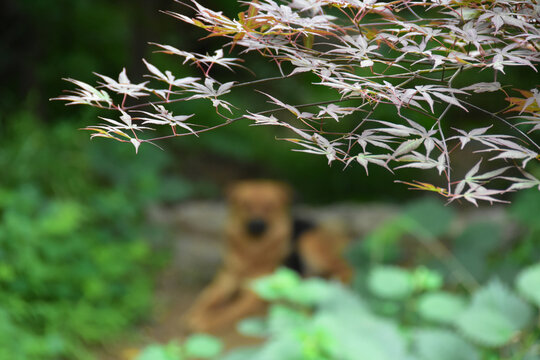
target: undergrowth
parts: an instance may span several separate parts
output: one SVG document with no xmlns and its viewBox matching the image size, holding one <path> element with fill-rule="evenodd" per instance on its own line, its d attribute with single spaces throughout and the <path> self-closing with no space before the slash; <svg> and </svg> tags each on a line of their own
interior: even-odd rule
<svg viewBox="0 0 540 360">
<path fill-rule="evenodd" d="M 151 229 L 144 222 L 144 208 L 152 200 L 166 197 L 173 199 L 185 196 L 186 189 L 172 186 L 163 186 L 158 180 L 168 161 L 160 152 L 130 162 L 129 166 L 120 167 L 113 165 L 117 161 L 131 155 L 117 147 L 95 147 L 73 135 L 68 122 L 52 126 L 43 123 L 28 112 L 13 114 L 2 130 L 0 156 L 2 175 L 0 179 L 0 360 L 93 359 L 90 348 L 109 341 L 150 314 L 153 289 L 153 274 L 166 259 L 163 250 L 166 242 L 159 242 L 159 229 Z M 151 230 L 154 235 L 152 244 L 148 235 Z"/>
<path fill-rule="evenodd" d="M 540 238 L 540 228 L 533 215 L 540 202 L 538 191 L 523 192 L 509 211 L 520 226 L 512 241 L 502 236 L 501 223 L 472 221 L 462 230 L 455 232 L 455 212 L 435 201 L 422 200 L 409 205 L 402 214 L 388 221 L 352 247 L 348 254 L 357 271 L 352 287 L 317 278 L 303 279 L 289 269 L 280 269 L 270 276 L 258 280 L 251 286 L 257 294 L 271 303 L 266 317 L 246 319 L 237 324 L 237 330 L 244 335 L 262 339 L 261 345 L 224 351 L 220 339 L 206 335 L 194 335 L 183 342 L 173 341 L 164 346 L 152 345 L 141 352 L 136 360 L 173 360 L 196 359 L 243 360 L 434 360 L 536 360 L 540 358 L 539 328 L 540 288 L 540 270 L 538 242 Z"/>
</svg>

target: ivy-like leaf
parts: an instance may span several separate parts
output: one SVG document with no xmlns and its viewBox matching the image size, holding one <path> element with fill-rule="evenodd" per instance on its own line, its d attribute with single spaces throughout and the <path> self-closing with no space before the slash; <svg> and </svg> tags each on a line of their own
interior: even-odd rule
<svg viewBox="0 0 540 360">
<path fill-rule="evenodd" d="M 540 307 L 540 263 L 538 263 L 522 270 L 516 279 L 516 286 L 519 292 L 527 299 L 532 302 L 537 306 Z"/>
<path fill-rule="evenodd" d="M 202 334 L 194 334 L 187 338 L 184 344 L 185 353 L 188 358 L 192 358 L 207 359 L 213 358 L 221 353 L 223 349 L 223 345 L 221 341 L 217 338 L 213 336 Z"/>
<path fill-rule="evenodd" d="M 414 285 L 411 273 L 401 268 L 390 266 L 379 266 L 372 269 L 368 277 L 368 288 L 373 294 L 381 298 L 395 300 L 404 299 L 411 295 L 414 289 Z"/>
<path fill-rule="evenodd" d="M 413 334 L 413 346 L 414 352 L 420 360 L 478 360 L 480 357 L 478 350 L 457 335 L 447 330 L 433 329 L 416 330 Z"/>
<path fill-rule="evenodd" d="M 452 324 L 455 320 L 466 307 L 466 301 L 461 297 L 451 293 L 441 291 L 439 292 L 428 293 L 421 296 L 418 300 L 417 307 L 417 311 L 422 318 L 429 321 L 446 324 Z"/>
<path fill-rule="evenodd" d="M 473 296 L 471 304 L 466 309 L 456 320 L 456 324 L 459 330 L 466 336 L 472 340 L 480 344 L 491 347 L 500 347 L 510 342 L 513 337 L 517 335 L 532 318 L 532 311 L 531 307 L 517 296 L 507 287 L 499 281 L 494 280 L 484 287 L 478 290 Z"/>
</svg>

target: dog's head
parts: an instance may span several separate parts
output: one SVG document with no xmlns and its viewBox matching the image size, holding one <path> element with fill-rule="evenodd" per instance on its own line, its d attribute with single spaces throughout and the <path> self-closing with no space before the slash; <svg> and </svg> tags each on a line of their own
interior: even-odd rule
<svg viewBox="0 0 540 360">
<path fill-rule="evenodd" d="M 240 222 L 240 226 L 244 226 L 244 231 L 253 238 L 257 238 L 262 236 L 274 225 L 288 218 L 289 209 L 291 194 L 291 190 L 286 184 L 275 181 L 263 180 L 251 180 L 237 183 L 229 188 L 227 192 L 231 215 Z"/>
</svg>

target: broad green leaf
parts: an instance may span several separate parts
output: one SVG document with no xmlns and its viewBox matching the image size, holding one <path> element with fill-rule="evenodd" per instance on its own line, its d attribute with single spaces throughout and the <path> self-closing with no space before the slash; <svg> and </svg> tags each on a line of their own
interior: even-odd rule
<svg viewBox="0 0 540 360">
<path fill-rule="evenodd" d="M 429 321 L 450 324 L 454 322 L 456 318 L 466 307 L 465 301 L 462 297 L 446 292 L 439 292 L 427 293 L 420 297 L 417 304 L 417 311 L 422 318 Z"/>
<path fill-rule="evenodd" d="M 263 318 L 256 317 L 252 317 L 240 321 L 237 325 L 237 331 L 241 334 L 246 336 L 259 337 L 264 337 L 268 335 L 268 326 L 266 320 Z"/>
<path fill-rule="evenodd" d="M 278 304 L 273 304 L 270 308 L 268 312 L 268 327 L 269 331 L 273 334 L 280 334 L 292 331 L 296 329 L 305 325 L 309 320 L 307 315 L 290 307 Z"/>
<path fill-rule="evenodd" d="M 457 327 L 465 336 L 478 343 L 486 346 L 495 347 L 503 346 L 519 333 L 532 318 L 532 310 L 530 306 L 524 302 L 509 289 L 499 281 L 491 281 L 488 285 L 478 290 L 473 296 L 472 301 L 468 308 L 457 318 L 456 323 Z"/>
<path fill-rule="evenodd" d="M 389 266 L 379 266 L 372 269 L 368 276 L 368 289 L 375 295 L 382 298 L 396 300 L 403 299 L 411 295 L 414 289 L 413 279 L 411 273 L 401 268 Z"/>
<path fill-rule="evenodd" d="M 418 291 L 431 290 L 431 291 L 435 290 L 440 289 L 443 284 L 443 279 L 442 275 L 435 271 L 429 269 L 423 266 L 419 266 L 421 267 L 416 268 L 412 274 L 413 283 L 414 289 Z"/>
<path fill-rule="evenodd" d="M 244 358 L 239 357 L 234 360 L 274 360 L 278 359 L 289 360 L 298 360 L 302 359 L 302 351 L 301 344 L 298 339 L 288 334 L 284 336 L 279 336 L 272 338 L 266 342 L 255 351 L 248 351 L 247 353 L 248 357 Z M 226 360 L 230 360 L 227 356 Z"/>
<path fill-rule="evenodd" d="M 329 282 L 316 278 L 313 278 L 302 281 L 296 290 L 287 294 L 287 299 L 295 303 L 303 305 L 314 305 L 323 301 L 327 298 L 332 296 L 333 292 Z"/>
<path fill-rule="evenodd" d="M 184 344 L 186 358 L 187 357 L 206 359 L 213 358 L 221 353 L 223 346 L 222 342 L 217 338 L 209 335 L 201 334 L 195 334 L 187 338 Z"/>
<path fill-rule="evenodd" d="M 172 360 L 167 355 L 162 347 L 158 345 L 151 345 L 142 350 L 140 354 L 134 359 L 137 360 Z"/>
<path fill-rule="evenodd" d="M 368 308 L 356 292 L 355 294 L 352 290 L 339 283 L 332 283 L 330 284 L 332 296 L 324 299 L 321 303 L 317 304 L 317 311 L 323 313 L 332 314 L 332 316 L 338 317 L 342 316 L 345 318 L 350 317 L 359 318 L 365 316 L 369 312 Z"/>
<path fill-rule="evenodd" d="M 396 324 L 388 320 L 377 317 L 367 313 L 352 314 L 344 312 L 338 313 L 327 313 L 323 312 L 316 315 L 315 322 L 320 327 L 324 328 L 338 341 L 338 345 L 331 347 L 333 356 L 326 359 L 361 360 L 369 359 L 386 360 L 401 360 L 406 358 L 406 346 L 404 338 L 400 333 Z"/>
<path fill-rule="evenodd" d="M 314 305 L 333 295 L 330 283 L 316 278 L 301 280 L 300 276 L 295 272 L 287 268 L 283 268 L 276 271 L 274 274 L 254 281 L 252 287 L 257 294 L 263 298 L 269 300 L 286 300 L 301 305 Z"/>
<path fill-rule="evenodd" d="M 480 359 L 478 351 L 471 345 L 457 335 L 448 330 L 432 329 L 422 329 L 414 331 L 413 338 L 413 350 L 419 360 L 476 360 Z"/>
<path fill-rule="evenodd" d="M 336 354 L 337 349 L 340 345 L 335 333 L 332 333 L 328 327 L 324 323 L 312 322 L 309 326 L 302 329 L 296 333 L 296 335 L 301 345 L 302 350 L 302 359 L 307 360 L 317 360 L 329 358 L 333 358 L 332 354 Z"/>
<path fill-rule="evenodd" d="M 472 340 L 482 345 L 490 347 L 499 347 L 505 345 L 516 333 L 516 329 L 511 320 L 500 313 L 486 308 L 481 308 L 477 309 L 469 309 L 463 312 L 457 321 L 457 326 L 463 334 Z"/>
<path fill-rule="evenodd" d="M 219 360 L 239 360 L 256 359 L 256 353 L 259 351 L 259 347 L 242 347 L 240 348 L 236 348 L 228 352 L 223 356 L 219 357 Z"/>
<path fill-rule="evenodd" d="M 516 286 L 518 291 L 527 299 L 532 302 L 537 306 L 540 307 L 540 263 L 539 263 L 522 270 L 516 279 Z"/>
<path fill-rule="evenodd" d="M 526 303 L 513 292 L 509 287 L 498 280 L 493 280 L 480 289 L 473 295 L 472 302 L 472 306 L 477 307 L 487 307 L 489 308 L 505 314 L 505 316 L 511 319 L 516 328 L 523 328 L 532 318 L 532 310 L 529 304 Z"/>
<path fill-rule="evenodd" d="M 136 360 L 180 360 L 184 359 L 181 352 L 181 347 L 177 344 L 174 341 L 166 345 L 151 345 L 143 349 L 141 353 L 134 359 Z"/>
<path fill-rule="evenodd" d="M 301 282 L 300 276 L 292 270 L 285 268 L 279 268 L 274 274 L 255 280 L 252 284 L 252 288 L 258 295 L 267 300 L 276 300 L 284 298 L 293 293 L 296 292 Z"/>
</svg>

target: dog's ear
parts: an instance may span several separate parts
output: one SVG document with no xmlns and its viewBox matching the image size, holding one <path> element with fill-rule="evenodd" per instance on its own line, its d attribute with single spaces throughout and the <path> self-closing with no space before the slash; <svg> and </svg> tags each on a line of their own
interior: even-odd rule
<svg viewBox="0 0 540 360">
<path fill-rule="evenodd" d="M 291 204 L 293 199 L 293 191 L 292 187 L 288 184 L 283 182 L 276 181 L 275 183 L 279 188 L 281 192 L 282 202 L 286 204 Z"/>
<path fill-rule="evenodd" d="M 224 194 L 227 201 L 230 204 L 237 202 L 242 195 L 243 192 L 250 188 L 253 184 L 258 182 L 256 180 L 252 180 L 246 179 L 248 180 L 242 180 L 227 184 L 225 188 Z"/>
<path fill-rule="evenodd" d="M 228 203 L 230 203 L 234 202 L 237 198 L 241 187 L 243 183 L 244 182 L 234 182 L 236 183 L 228 184 L 225 188 L 224 194 L 226 199 Z"/>
</svg>

